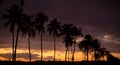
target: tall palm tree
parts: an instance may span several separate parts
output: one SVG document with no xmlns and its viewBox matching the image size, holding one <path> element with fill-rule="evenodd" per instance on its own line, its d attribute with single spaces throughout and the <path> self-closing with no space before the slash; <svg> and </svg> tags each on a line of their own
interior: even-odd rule
<svg viewBox="0 0 120 65">
<path fill-rule="evenodd" d="M 66 49 L 65 58 L 65 62 L 67 58 L 67 53 L 70 46 L 72 46 L 73 43 L 72 30 L 71 30 L 73 26 L 72 24 L 64 24 L 61 28 L 61 30 L 59 36 L 63 36 L 63 40 L 64 38 L 63 43 L 64 41 Z"/>
<path fill-rule="evenodd" d="M 79 36 L 83 37 L 83 35 L 81 31 L 81 28 L 77 28 L 76 26 L 73 26 L 71 30 L 72 30 L 72 37 L 74 38 L 73 49 L 72 57 L 72 61 L 74 61 L 74 59 L 75 47 L 76 43 L 77 43 L 75 39 Z"/>
<path fill-rule="evenodd" d="M 54 38 L 54 62 L 55 60 L 56 48 L 56 36 L 57 38 L 60 31 L 60 21 L 59 23 L 55 17 L 53 21 L 52 19 L 49 24 L 47 26 L 48 28 L 47 30 L 51 36 L 52 34 Z"/>
<path fill-rule="evenodd" d="M 92 40 L 92 41 L 91 45 L 94 52 L 94 54 L 95 62 L 98 58 L 98 54 L 97 53 L 101 46 L 100 45 L 99 41 L 96 39 Z"/>
<path fill-rule="evenodd" d="M 35 25 L 37 31 L 38 31 L 39 34 L 40 32 L 41 40 L 41 60 L 42 62 L 43 54 L 42 41 L 42 35 L 43 35 L 45 31 L 45 27 L 44 26 L 47 21 L 48 21 L 48 17 L 46 16 L 47 15 L 41 12 L 40 12 L 36 15 L 35 19 L 35 23 L 36 27 Z"/>
<path fill-rule="evenodd" d="M 24 24 L 21 30 L 22 34 L 22 38 L 24 35 L 25 37 L 28 36 L 28 43 L 29 55 L 29 59 L 31 63 L 31 57 L 30 44 L 30 38 L 35 36 L 35 30 L 34 25 L 32 21 L 32 16 L 29 16 L 25 15 L 24 18 L 25 23 Z"/>
<path fill-rule="evenodd" d="M 84 52 L 85 54 L 86 52 L 87 62 L 89 57 L 89 52 L 91 49 L 91 45 L 92 39 L 91 35 L 87 34 L 82 41 L 78 44 L 78 48 Z"/>
<path fill-rule="evenodd" d="M 66 49 L 65 56 L 65 62 L 67 59 L 67 53 L 68 55 L 68 62 L 69 60 L 69 48 L 72 46 L 73 42 L 73 38 L 72 37 L 67 35 L 68 36 L 65 36 L 63 41 L 65 44 Z"/>
<path fill-rule="evenodd" d="M 9 29 L 12 34 L 12 57 L 13 61 L 16 61 L 16 50 L 18 41 L 18 37 L 19 31 L 21 24 L 21 16 L 23 15 L 22 10 L 19 6 L 20 5 L 14 5 L 10 6 L 10 7 L 6 9 L 6 13 L 3 15 L 3 19 L 6 19 L 8 21 L 3 25 L 6 26 L 10 26 L 10 29 Z M 16 24 L 17 26 L 17 32 L 16 37 L 16 41 L 14 44 L 15 39 L 14 41 L 14 36 Z"/>
<path fill-rule="evenodd" d="M 19 37 L 19 33 L 21 29 L 24 22 L 23 19 L 24 14 L 25 15 L 23 12 L 23 4 L 19 4 L 16 8 L 17 9 L 18 7 L 18 12 L 14 13 L 14 14 L 18 13 L 19 14 L 15 17 L 18 17 L 17 26 L 18 27 L 16 33 L 16 38 L 14 51 L 14 61 L 16 61 L 16 53 L 18 42 L 18 37 L 19 39 L 18 35 Z M 22 3 L 25 3 L 23 2 L 25 1 L 21 0 Z"/>
</svg>

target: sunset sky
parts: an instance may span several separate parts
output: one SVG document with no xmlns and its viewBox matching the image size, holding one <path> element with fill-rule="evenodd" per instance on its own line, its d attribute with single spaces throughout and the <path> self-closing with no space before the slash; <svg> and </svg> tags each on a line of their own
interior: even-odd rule
<svg viewBox="0 0 120 65">
<path fill-rule="evenodd" d="M 24 12 L 28 14 L 29 15 L 35 15 L 39 12 L 44 12 L 49 18 L 49 20 L 52 20 L 54 18 L 58 18 L 58 22 L 59 20 L 62 24 L 66 23 L 69 24 L 73 24 L 78 27 L 80 27 L 82 28 L 82 32 L 85 36 L 85 34 L 90 34 L 94 37 L 100 40 L 101 46 L 107 48 L 114 56 L 119 58 L 120 60 L 120 5 L 118 1 L 119 0 L 25 0 Z M 1 9 L 0 16 L 0 56 L 0 60 L 8 60 L 11 58 L 11 54 L 12 50 L 11 51 L 12 41 L 12 36 L 10 32 L 9 33 L 9 28 L 5 27 L 3 27 L 3 23 L 4 25 L 5 21 L 3 21 L 1 17 L 5 12 L 4 8 L 6 8 L 16 2 L 17 3 L 19 3 L 19 0 L 3 0 L 3 2 L 0 6 L 0 11 Z M 43 40 L 44 56 L 44 60 L 53 60 L 53 37 L 51 36 L 46 32 L 43 36 L 44 39 Z M 19 37 L 19 38 L 17 54 L 17 59 L 20 60 L 27 60 L 29 59 L 28 55 L 28 51 L 27 38 L 21 38 L 21 34 Z M 34 39 L 31 39 L 31 44 L 32 60 L 40 60 L 40 36 L 41 35 L 37 34 Z M 57 48 L 56 59 L 59 60 L 64 60 L 65 48 L 65 47 L 62 41 L 62 38 L 58 38 L 57 41 Z M 84 56 L 78 49 L 76 44 L 76 47 L 75 60 L 78 61 L 84 60 Z M 81 40 L 80 36 L 77 40 Z"/>
</svg>

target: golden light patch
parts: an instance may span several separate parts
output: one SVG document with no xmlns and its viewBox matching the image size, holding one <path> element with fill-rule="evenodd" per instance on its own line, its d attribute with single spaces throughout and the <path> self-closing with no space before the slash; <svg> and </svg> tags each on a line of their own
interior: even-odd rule
<svg viewBox="0 0 120 65">
<path fill-rule="evenodd" d="M 65 51 L 56 51 L 56 60 L 58 61 L 61 60 L 59 61 L 64 61 L 65 59 Z M 81 52 L 75 52 L 74 59 L 74 61 L 81 61 L 86 59 L 84 54 Z M 42 50 L 44 51 L 43 55 L 43 59 L 48 57 L 54 57 L 54 50 Z M 33 59 L 32 60 L 32 61 L 39 60 L 40 60 L 41 54 L 40 50 L 35 49 L 31 49 L 31 53 L 32 55 L 36 54 L 37 56 L 36 60 L 35 58 Z M 10 48 L 0 48 L 0 52 L 1 50 L 0 54 L 6 54 L 10 53 L 11 55 L 12 51 L 11 50 L 13 49 Z M 17 49 L 17 54 L 22 53 L 28 53 L 28 49 Z M 29 59 L 23 58 L 17 58 L 17 61 L 29 61 Z M 72 53 L 73 52 L 69 51 L 69 61 L 72 61 Z M 116 57 L 120 58 L 120 53 L 112 53 L 112 55 L 114 55 Z M 12 59 L 1 57 L 3 56 L 0 56 L 0 60 L 10 60 Z M 90 54 L 89 59 L 89 60 L 93 60 L 93 58 Z M 54 58 L 50 58 L 52 59 Z M 47 61 L 46 59 L 45 61 Z M 50 60 L 52 61 L 54 60 Z M 26 57 L 27 57 L 27 56 L 26 55 Z"/>
<path fill-rule="evenodd" d="M 112 53 L 112 55 L 120 59 L 120 53 L 119 53 L 115 52 L 117 53 Z"/>
<path fill-rule="evenodd" d="M 15 60 L 20 61 L 30 61 L 25 59 L 25 58 L 18 58 Z"/>
<path fill-rule="evenodd" d="M 8 58 L 5 58 L 0 56 L 0 60 L 5 61 L 3 60 L 8 60 Z"/>
<path fill-rule="evenodd" d="M 84 59 L 83 57 L 84 57 L 83 53 L 81 52 L 76 52 L 75 55 L 75 59 L 74 57 L 75 61 L 80 61 Z"/>
<path fill-rule="evenodd" d="M 76 37 L 76 42 L 78 43 L 84 39 L 82 37 L 78 37 L 77 39 Z"/>
<path fill-rule="evenodd" d="M 12 53 L 12 49 L 10 48 L 0 48 L 0 54 L 2 53 L 6 54 L 4 53 Z"/>
</svg>

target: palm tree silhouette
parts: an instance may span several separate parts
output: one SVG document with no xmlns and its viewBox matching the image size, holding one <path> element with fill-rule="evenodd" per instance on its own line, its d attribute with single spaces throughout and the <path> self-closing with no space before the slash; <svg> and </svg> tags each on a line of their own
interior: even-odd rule
<svg viewBox="0 0 120 65">
<path fill-rule="evenodd" d="M 103 57 L 104 59 L 104 55 L 105 56 L 109 55 L 109 51 L 105 48 L 104 47 L 100 47 L 97 51 L 96 56 L 97 61 L 98 60 Z"/>
<path fill-rule="evenodd" d="M 92 38 L 90 34 L 87 34 L 82 41 L 78 44 L 78 48 L 85 53 L 86 53 L 87 60 L 88 62 L 89 55 L 90 54 L 88 54 L 91 49 L 91 46 Z"/>
<path fill-rule="evenodd" d="M 77 28 L 76 26 L 73 26 L 71 30 L 72 30 L 72 36 L 74 39 L 73 48 L 74 46 L 72 56 L 72 61 L 74 61 L 74 56 L 75 50 L 75 46 L 77 42 L 75 41 L 76 37 L 80 36 L 83 37 L 83 35 L 81 31 L 81 28 Z"/>
<path fill-rule="evenodd" d="M 29 16 L 25 15 L 24 18 L 25 23 L 24 24 L 21 30 L 22 34 L 22 37 L 24 37 L 28 36 L 28 43 L 29 55 L 29 59 L 31 63 L 31 57 L 30 44 L 30 38 L 35 36 L 35 33 L 34 22 L 32 22 L 32 16 Z"/>
<path fill-rule="evenodd" d="M 63 41 L 65 44 L 66 49 L 65 56 L 65 62 L 67 58 L 67 53 L 68 55 L 68 62 L 69 60 L 69 48 L 72 46 L 73 42 L 73 38 L 72 37 L 67 35 L 68 36 L 65 36 Z"/>
<path fill-rule="evenodd" d="M 35 22 L 35 27 L 38 32 L 39 34 L 40 32 L 41 40 L 41 60 L 42 62 L 43 54 L 42 41 L 42 36 L 45 31 L 45 26 L 44 28 L 45 22 L 49 21 L 48 20 L 48 17 L 46 16 L 47 15 L 41 12 L 40 12 L 36 15 Z"/>
<path fill-rule="evenodd" d="M 94 55 L 95 61 L 99 59 L 98 55 L 99 57 L 98 51 L 100 48 L 101 47 L 99 41 L 96 39 L 92 40 L 92 41 L 91 45 L 94 52 Z"/>
<path fill-rule="evenodd" d="M 49 24 L 47 26 L 48 28 L 47 30 L 51 36 L 52 34 L 54 38 L 54 62 L 55 60 L 56 48 L 56 36 L 57 38 L 60 31 L 60 21 L 59 23 L 55 17 L 53 21 L 52 19 Z"/>
<path fill-rule="evenodd" d="M 3 19 L 7 19 L 7 22 L 3 25 L 6 26 L 10 26 L 10 29 L 9 29 L 12 34 L 12 60 L 15 61 L 16 61 L 16 52 L 18 40 L 19 31 L 22 23 L 21 22 L 23 14 L 22 12 L 23 10 L 18 6 L 20 5 L 14 5 L 10 6 L 7 10 L 6 8 L 6 14 L 3 15 Z M 14 44 L 15 39 L 14 41 L 14 36 L 16 24 L 17 26 L 17 32 L 16 37 L 16 41 Z"/>
<path fill-rule="evenodd" d="M 63 43 L 64 41 L 66 49 L 65 58 L 65 62 L 67 58 L 67 53 L 69 49 L 70 45 L 71 47 L 73 43 L 72 30 L 71 30 L 73 26 L 72 24 L 64 24 L 61 28 L 61 30 L 59 36 L 63 36 L 63 40 L 64 38 Z"/>
</svg>

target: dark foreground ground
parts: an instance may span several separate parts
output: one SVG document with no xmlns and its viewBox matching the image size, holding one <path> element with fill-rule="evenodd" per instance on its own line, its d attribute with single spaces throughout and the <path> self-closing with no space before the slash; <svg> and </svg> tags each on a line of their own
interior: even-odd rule
<svg viewBox="0 0 120 65">
<path fill-rule="evenodd" d="M 47 61 L 39 62 L 41 61 L 31 62 L 22 62 L 16 61 L 18 62 L 5 61 L 0 61 L 0 65 L 120 65 L 120 61 L 116 61 L 118 62 L 114 61 L 110 62 L 112 61 L 95 61 L 97 62 L 93 61 L 90 61 L 86 62 L 88 61 L 75 62 L 69 62 L 57 61 L 55 62 L 51 61 Z"/>
</svg>

